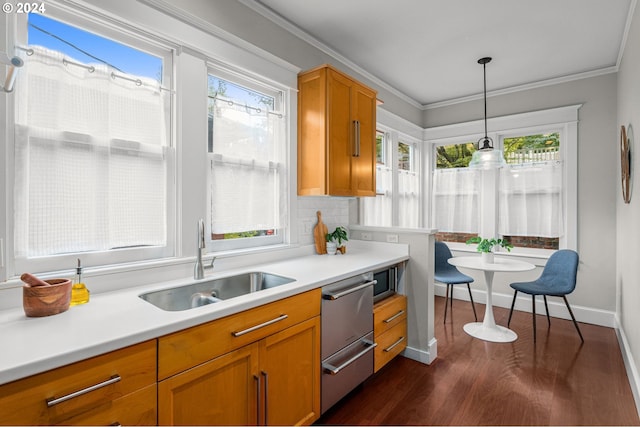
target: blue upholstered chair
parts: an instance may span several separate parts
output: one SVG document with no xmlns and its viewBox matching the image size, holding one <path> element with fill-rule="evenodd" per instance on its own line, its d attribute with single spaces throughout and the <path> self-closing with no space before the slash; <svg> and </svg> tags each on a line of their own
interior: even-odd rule
<svg viewBox="0 0 640 427">
<path fill-rule="evenodd" d="M 474 281 L 473 278 L 460 272 L 456 267 L 448 263 L 447 260 L 453 257 L 447 245 L 442 242 L 435 242 L 435 264 L 434 268 L 435 272 L 434 276 L 436 281 L 443 283 L 447 285 L 446 292 L 444 322 L 446 324 L 448 301 L 452 310 L 453 298 L 453 285 L 462 284 L 466 284 L 468 289 L 471 302 L 473 308 L 474 316 L 477 322 L 477 315 L 470 287 L 470 283 Z M 451 296 L 449 296 L 450 292 L 451 288 Z"/>
<path fill-rule="evenodd" d="M 563 298 L 573 322 L 582 342 L 585 342 L 567 299 L 566 295 L 571 293 L 575 289 L 577 272 L 579 258 L 578 253 L 572 250 L 565 249 L 554 252 L 548 260 L 541 275 L 537 280 L 530 282 L 520 282 L 509 284 L 515 290 L 514 295 L 509 316 L 508 325 L 509 326 L 513 312 L 517 293 L 522 292 L 532 296 L 533 330 L 534 343 L 536 339 L 536 323 L 535 300 L 535 295 L 542 295 L 544 299 L 546 313 L 549 327 L 550 327 L 550 320 L 546 296 L 558 296 Z"/>
</svg>

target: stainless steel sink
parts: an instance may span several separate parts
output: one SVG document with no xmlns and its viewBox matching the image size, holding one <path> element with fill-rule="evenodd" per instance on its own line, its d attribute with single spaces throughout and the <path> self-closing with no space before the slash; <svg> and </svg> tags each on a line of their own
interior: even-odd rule
<svg viewBox="0 0 640 427">
<path fill-rule="evenodd" d="M 145 293 L 138 297 L 166 311 L 180 311 L 215 303 L 224 300 L 293 282 L 294 279 L 263 272 L 251 272 L 237 275 L 209 280 L 162 290 Z"/>
</svg>

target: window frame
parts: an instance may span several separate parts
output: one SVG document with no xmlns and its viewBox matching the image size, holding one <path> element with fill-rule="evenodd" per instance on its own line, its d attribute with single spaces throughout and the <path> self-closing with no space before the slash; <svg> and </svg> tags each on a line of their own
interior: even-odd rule
<svg viewBox="0 0 640 427">
<path fill-rule="evenodd" d="M 399 144 L 402 143 L 410 147 L 410 169 L 403 171 L 416 173 L 420 176 L 422 172 L 421 165 L 421 160 L 420 139 L 387 126 L 378 124 L 376 127 L 376 133 L 381 133 L 385 136 L 383 143 L 385 147 L 384 165 L 379 163 L 377 165 L 391 170 L 392 177 L 391 194 L 391 224 L 383 226 L 396 227 L 399 223 L 399 158 Z M 420 209 L 418 213 L 418 227 L 422 226 L 423 212 L 424 189 L 422 177 L 420 180 L 420 193 L 418 197 L 418 205 Z M 365 218 L 365 205 L 364 198 L 360 198 L 359 203 L 359 223 L 363 225 Z"/>
<path fill-rule="evenodd" d="M 284 223 L 274 236 L 259 236 L 246 238 L 213 240 L 210 227 L 211 221 L 211 210 L 207 207 L 211 206 L 210 176 L 207 172 L 206 210 L 205 215 L 206 220 L 205 241 L 207 252 L 212 253 L 219 253 L 246 250 L 260 250 L 289 244 L 291 236 L 290 192 L 288 188 L 291 167 L 290 162 L 290 136 L 288 123 L 284 123 L 285 128 L 282 152 L 282 161 L 284 169 L 280 182 L 281 188 L 281 197 L 286 199 L 280 203 L 285 205 L 285 212 L 280 214 Z M 207 61 L 207 78 L 213 76 L 270 96 L 274 98 L 274 107 L 281 107 L 273 111 L 276 115 L 278 110 L 286 121 L 289 116 L 288 112 L 290 95 L 288 88 L 273 83 L 264 79 L 216 62 Z M 206 147 L 207 161 L 213 156 Z M 208 98 L 208 85 L 207 87 L 207 100 Z M 207 138 L 207 148 L 209 142 Z"/>
<path fill-rule="evenodd" d="M 560 155 L 563 162 L 563 178 L 562 201 L 565 214 L 563 218 L 563 234 L 559 240 L 559 249 L 577 249 L 577 161 L 578 137 L 577 133 L 578 113 L 581 104 L 493 118 L 487 120 L 488 136 L 494 140 L 496 148 L 502 149 L 504 139 L 516 136 L 558 132 L 560 136 Z M 428 167 L 429 183 L 428 197 L 432 207 L 429 211 L 428 223 L 433 225 L 433 185 L 432 178 L 436 162 L 435 147 L 439 145 L 449 145 L 478 140 L 483 135 L 482 120 L 425 129 L 425 142 L 430 146 Z M 480 214 L 478 234 L 482 236 L 496 236 L 498 223 L 497 208 L 497 171 L 489 171 L 493 176 L 494 184 L 482 190 L 494 192 L 490 199 L 496 202 L 484 207 Z M 547 249 L 516 247 L 509 254 L 536 257 L 548 257 L 554 250 Z M 463 243 L 447 242 L 453 250 L 469 251 L 473 249 Z"/>
<path fill-rule="evenodd" d="M 11 213 L 7 217 L 6 243 L 7 263 L 3 276 L 12 276 L 22 271 L 43 272 L 70 269 L 77 264 L 77 258 L 81 258 L 84 267 L 102 267 L 110 265 L 122 265 L 134 262 L 152 261 L 175 257 L 177 253 L 177 195 L 175 183 L 177 171 L 175 137 L 175 101 L 173 94 L 176 48 L 174 44 L 148 34 L 131 26 L 98 13 L 68 7 L 58 4 L 47 4 L 47 17 L 81 29 L 162 59 L 162 87 L 170 92 L 166 108 L 167 157 L 166 162 L 166 225 L 167 240 L 165 246 L 136 247 L 22 258 L 16 257 L 14 244 L 15 222 Z M 14 212 L 15 158 L 15 97 L 7 98 L 7 167 L 7 195 L 5 199 L 7 204 L 7 212 Z M 14 36 L 10 41 L 16 46 L 26 46 L 28 42 L 28 15 L 16 14 L 7 20 Z"/>
</svg>

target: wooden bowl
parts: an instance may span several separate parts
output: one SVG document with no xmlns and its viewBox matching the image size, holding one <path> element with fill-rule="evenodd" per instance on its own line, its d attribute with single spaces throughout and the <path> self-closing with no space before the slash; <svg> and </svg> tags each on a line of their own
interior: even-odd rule
<svg viewBox="0 0 640 427">
<path fill-rule="evenodd" d="M 33 287 L 27 285 L 23 286 L 23 305 L 24 311 L 27 317 L 40 317 L 58 314 L 68 310 L 70 304 L 72 284 L 71 280 L 67 279 L 50 279 L 45 281 L 51 286 L 39 286 Z"/>
</svg>

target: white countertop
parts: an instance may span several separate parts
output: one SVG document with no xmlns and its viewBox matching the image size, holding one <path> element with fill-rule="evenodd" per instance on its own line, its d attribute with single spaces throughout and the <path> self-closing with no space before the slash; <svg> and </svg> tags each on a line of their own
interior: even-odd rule
<svg viewBox="0 0 640 427">
<path fill-rule="evenodd" d="M 164 311 L 137 297 L 146 292 L 193 283 L 192 278 L 137 287 L 94 295 L 88 304 L 72 307 L 66 312 L 52 316 L 37 318 L 27 318 L 21 308 L 0 311 L 0 338 L 2 345 L 0 352 L 0 385 L 5 383 L 154 338 L 268 303 L 359 274 L 409 259 L 409 245 L 351 241 L 347 253 L 343 255 L 310 255 L 280 261 L 219 272 L 207 272 L 203 281 L 250 271 L 263 271 L 296 279 L 292 283 L 193 309 L 175 312 Z"/>
</svg>

